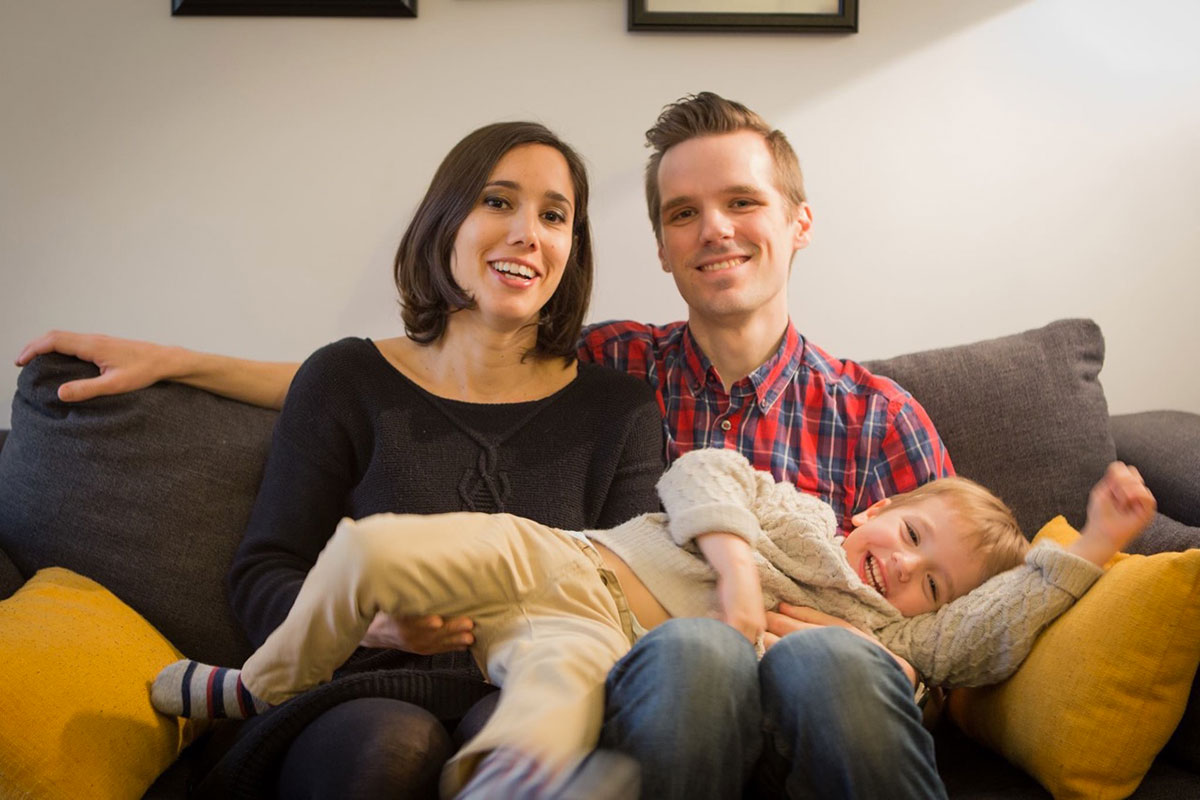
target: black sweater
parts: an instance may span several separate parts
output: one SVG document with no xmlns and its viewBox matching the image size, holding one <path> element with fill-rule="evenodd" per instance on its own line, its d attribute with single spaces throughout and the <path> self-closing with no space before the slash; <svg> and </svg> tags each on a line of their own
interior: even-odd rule
<svg viewBox="0 0 1200 800">
<path fill-rule="evenodd" d="M 467 510 L 511 513 L 568 530 L 611 527 L 636 515 L 660 508 L 654 487 L 663 467 L 662 423 L 655 396 L 645 382 L 600 366 L 580 364 L 577 378 L 542 401 L 478 405 L 431 396 L 395 369 L 369 340 L 348 338 L 319 349 L 302 365 L 291 386 L 276 426 L 266 470 L 247 531 L 229 573 L 232 608 L 256 647 L 285 619 L 305 576 L 341 518 L 388 512 L 425 514 Z M 386 666 L 463 667 L 471 663 L 464 657 L 402 658 L 394 650 Z"/>
</svg>

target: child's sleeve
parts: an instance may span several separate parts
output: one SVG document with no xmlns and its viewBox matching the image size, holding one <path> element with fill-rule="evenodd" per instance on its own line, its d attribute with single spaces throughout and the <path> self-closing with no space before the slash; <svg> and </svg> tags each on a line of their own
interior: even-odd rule
<svg viewBox="0 0 1200 800">
<path fill-rule="evenodd" d="M 927 682 L 949 688 L 986 685 L 999 682 L 1011 676 L 1029 653 L 1038 635 L 1090 588 L 1103 571 L 1099 567 L 1050 543 L 1030 549 L 1024 565 L 1005 571 L 937 611 L 892 622 L 878 632 L 881 642 L 909 662 Z"/>
<path fill-rule="evenodd" d="M 741 454 L 730 450 L 710 448 L 691 451 L 677 459 L 658 481 L 657 490 L 668 518 L 670 535 L 676 545 L 683 546 L 699 535 L 712 532 L 727 532 L 743 537 L 753 548 L 760 534 L 760 526 L 753 509 L 763 479 L 772 484 L 770 476 L 758 473 Z"/>
</svg>

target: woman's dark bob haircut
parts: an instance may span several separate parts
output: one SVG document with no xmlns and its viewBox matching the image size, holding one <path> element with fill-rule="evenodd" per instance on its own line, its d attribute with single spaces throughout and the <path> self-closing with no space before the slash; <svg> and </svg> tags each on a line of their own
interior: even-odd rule
<svg viewBox="0 0 1200 800">
<path fill-rule="evenodd" d="M 395 260 L 394 275 L 402 306 L 402 318 L 409 338 L 426 345 L 443 336 L 450 313 L 474 307 L 474 302 L 455 281 L 450 270 L 455 237 L 461 225 L 480 200 L 481 192 L 498 161 L 509 151 L 522 145 L 539 144 L 555 148 L 566 160 L 574 187 L 574 207 L 572 248 L 558 288 L 540 312 L 536 344 L 527 354 L 540 358 L 560 357 L 574 359 L 593 284 L 593 261 L 588 210 L 588 185 L 585 167 L 576 152 L 541 124 L 529 122 L 504 122 L 485 126 L 467 135 L 447 155 L 438 168 L 427 191 L 401 241 Z"/>
</svg>

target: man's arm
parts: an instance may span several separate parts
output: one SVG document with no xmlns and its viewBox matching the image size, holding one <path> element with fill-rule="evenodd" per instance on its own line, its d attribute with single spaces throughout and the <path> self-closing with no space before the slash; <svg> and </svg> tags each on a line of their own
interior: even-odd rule
<svg viewBox="0 0 1200 800">
<path fill-rule="evenodd" d="M 253 361 L 191 351 L 183 348 L 93 334 L 51 331 L 27 344 L 16 359 L 16 365 L 23 366 L 40 354 L 57 352 L 95 363 L 102 373 L 94 378 L 66 382 L 59 387 L 58 397 L 65 402 L 78 402 L 101 396 L 134 391 L 163 380 L 178 382 L 243 402 L 274 409 L 280 409 L 299 364 Z"/>
</svg>

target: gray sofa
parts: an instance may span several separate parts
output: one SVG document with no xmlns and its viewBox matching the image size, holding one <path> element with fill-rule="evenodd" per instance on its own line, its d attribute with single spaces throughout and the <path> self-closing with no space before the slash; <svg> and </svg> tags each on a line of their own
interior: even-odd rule
<svg viewBox="0 0 1200 800">
<path fill-rule="evenodd" d="M 134 394 L 67 406 L 54 393 L 61 381 L 95 372 L 93 366 L 61 356 L 39 358 L 22 372 L 12 414 L 12 430 L 0 434 L 0 598 L 7 597 L 41 566 L 64 566 L 97 580 L 144 616 L 186 655 L 213 663 L 240 664 L 250 649 L 226 605 L 223 578 L 254 500 L 275 414 L 176 385 L 158 385 Z M 1178 412 L 1150 412 L 1110 418 L 1098 376 L 1103 359 L 1103 338 L 1096 324 L 1086 320 L 1066 320 L 1013 336 L 868 363 L 870 369 L 895 378 L 924 404 L 945 440 L 959 472 L 992 487 L 1013 506 L 1024 529 L 1032 535 L 1048 518 L 1061 513 L 1077 526 L 1083 522 L 1087 492 L 1109 461 L 1119 456 L 1140 468 L 1159 500 L 1160 513 L 1136 546 L 1139 553 L 1200 547 L 1200 415 Z M 935 728 L 939 766 L 952 798 L 1049 797 L 1036 782 L 944 721 Z M 1200 797 L 1200 711 L 1194 686 L 1187 714 L 1134 796 L 1140 798 Z M 150 789 L 146 797 L 181 797 L 197 758 L 192 747 Z"/>
</svg>

